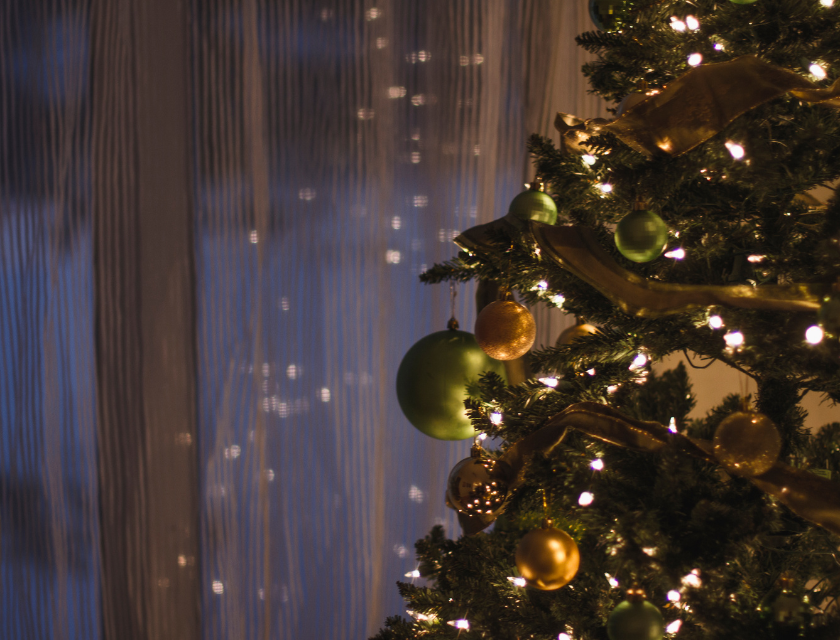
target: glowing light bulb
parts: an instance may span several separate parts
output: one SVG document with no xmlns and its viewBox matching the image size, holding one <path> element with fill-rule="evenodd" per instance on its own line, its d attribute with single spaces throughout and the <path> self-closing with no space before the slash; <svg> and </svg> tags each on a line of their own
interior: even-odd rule
<svg viewBox="0 0 840 640">
<path fill-rule="evenodd" d="M 584 163 L 589 166 L 591 166 L 595 164 L 597 160 L 597 159 L 594 155 L 588 154 L 584 154 L 581 158 Z"/>
<path fill-rule="evenodd" d="M 419 578 L 420 574 L 419 570 L 415 569 L 415 570 L 406 573 L 404 577 L 413 578 Z"/>
<path fill-rule="evenodd" d="M 678 433 L 678 430 L 674 416 L 670 418 L 669 427 L 669 431 L 673 433 Z"/>
<path fill-rule="evenodd" d="M 687 15 L 685 21 L 685 23 L 689 30 L 696 30 L 700 28 L 700 24 L 698 19 L 692 15 Z"/>
<path fill-rule="evenodd" d="M 642 368 L 648 363 L 648 359 L 646 355 L 642 353 L 638 353 L 630 365 L 628 370 L 634 371 Z"/>
<path fill-rule="evenodd" d="M 724 341 L 726 342 L 727 346 L 733 348 L 741 346 L 744 344 L 744 338 L 743 334 L 739 331 L 733 331 L 735 332 L 730 332 L 724 335 Z"/>
<path fill-rule="evenodd" d="M 566 633 L 560 633 L 558 636 L 558 640 L 572 640 L 570 635 Z"/>
<path fill-rule="evenodd" d="M 483 433 L 480 433 L 476 436 L 479 441 L 483 441 L 488 437 L 486 433 L 482 432 Z"/>
<path fill-rule="evenodd" d="M 670 634 L 676 634 L 680 629 L 683 622 L 679 619 L 673 621 L 666 626 L 666 632 Z"/>
<path fill-rule="evenodd" d="M 612 192 L 613 188 L 612 184 L 606 183 L 601 183 L 597 185 L 598 189 L 604 194 L 608 194 Z"/>
<path fill-rule="evenodd" d="M 683 585 L 698 588 L 703 584 L 699 576 L 699 570 L 695 568 L 692 572 L 683 577 L 681 581 Z"/>
<path fill-rule="evenodd" d="M 823 340 L 824 336 L 824 332 L 822 328 L 816 325 L 813 325 L 806 330 L 805 337 L 806 341 L 810 344 L 814 345 L 819 344 Z"/>
<path fill-rule="evenodd" d="M 702 54 L 698 53 L 693 53 L 689 55 L 687 61 L 690 66 L 698 66 L 702 63 L 703 59 Z"/>
<path fill-rule="evenodd" d="M 731 155 L 735 160 L 739 160 L 743 159 L 745 155 L 745 151 L 742 145 L 739 144 L 732 141 L 726 141 L 725 144 Z"/>
<path fill-rule="evenodd" d="M 723 319 L 718 315 L 714 315 L 709 317 L 708 321 L 708 325 L 713 329 L 721 329 L 724 325 Z"/>
<path fill-rule="evenodd" d="M 681 598 L 680 592 L 676 590 L 670 590 L 666 595 L 668 602 L 679 602 Z"/>
<path fill-rule="evenodd" d="M 593 368 L 586 370 L 586 373 L 591 376 L 595 376 L 596 374 L 596 370 Z"/>
<path fill-rule="evenodd" d="M 502 421 L 503 417 L 501 413 L 497 412 L 494 412 L 490 414 L 490 419 L 493 424 L 498 425 L 502 423 Z"/>
<path fill-rule="evenodd" d="M 605 573 L 605 575 L 609 583 L 612 588 L 618 588 L 619 584 L 619 581 L 614 577 L 607 573 Z"/>
<path fill-rule="evenodd" d="M 607 393 L 612 394 L 616 393 L 618 391 L 619 387 L 618 385 L 609 385 L 607 388 Z"/>
<path fill-rule="evenodd" d="M 834 3 L 834 0 L 820 0 L 820 4 L 823 6 L 828 7 L 832 7 Z"/>
<path fill-rule="evenodd" d="M 468 620 L 464 619 L 459 619 L 457 620 L 448 621 L 447 625 L 448 624 L 458 629 L 469 630 L 470 626 Z"/>
<path fill-rule="evenodd" d="M 679 32 L 684 32 L 687 26 L 686 23 L 681 20 L 675 16 L 671 16 L 670 21 L 670 26 L 675 30 Z"/>
<path fill-rule="evenodd" d="M 673 250 L 669 251 L 664 254 L 665 257 L 673 259 L 680 260 L 684 259 L 686 254 L 683 248 L 678 248 Z"/>
<path fill-rule="evenodd" d="M 542 280 L 537 283 L 535 288 L 538 290 L 543 291 L 547 290 L 548 286 L 548 285 L 547 281 L 543 280 Z"/>
<path fill-rule="evenodd" d="M 820 65 L 816 63 L 812 63 L 809 68 L 810 73 L 818 79 L 821 80 L 826 78 L 827 74 L 824 68 Z"/>
<path fill-rule="evenodd" d="M 565 297 L 561 294 L 557 294 L 552 297 L 552 301 L 557 308 L 561 308 L 563 305 L 565 301 Z"/>
<path fill-rule="evenodd" d="M 715 43 L 713 46 L 714 49 L 718 51 L 720 51 L 724 50 L 725 46 L 721 43 Z"/>
<path fill-rule="evenodd" d="M 759 263 L 763 261 L 766 257 L 767 256 L 759 255 L 749 255 L 747 258 L 748 262 L 753 263 Z"/>
<path fill-rule="evenodd" d="M 527 584 L 526 580 L 524 578 L 520 577 L 508 577 L 507 579 L 511 582 L 516 586 L 522 588 L 524 588 Z"/>
<path fill-rule="evenodd" d="M 604 469 L 604 464 L 602 459 L 598 458 L 595 459 L 590 462 L 590 467 L 594 470 L 599 471 Z"/>
<path fill-rule="evenodd" d="M 583 506 L 587 506 L 591 505 L 594 500 L 594 495 L 589 492 L 584 492 L 580 494 L 578 501 L 579 505 Z"/>
<path fill-rule="evenodd" d="M 558 385 L 558 379 L 554 377 L 545 377 L 538 380 L 543 384 L 549 387 L 554 388 Z"/>
</svg>

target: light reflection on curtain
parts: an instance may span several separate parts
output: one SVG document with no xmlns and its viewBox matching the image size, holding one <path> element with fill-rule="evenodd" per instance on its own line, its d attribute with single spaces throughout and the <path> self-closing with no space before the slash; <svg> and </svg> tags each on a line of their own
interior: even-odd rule
<svg viewBox="0 0 840 640">
<path fill-rule="evenodd" d="M 595 100 L 565 95 L 584 58 L 570 46 L 571 34 L 589 28 L 584 8 L 556 2 L 461 1 L 264 3 L 246 1 L 198 3 L 196 33 L 197 134 L 202 455 L 205 508 L 205 609 L 209 615 L 206 637 L 362 638 L 380 628 L 386 616 L 402 612 L 394 583 L 414 568 L 413 542 L 437 522 L 458 536 L 457 524 L 441 499 L 448 470 L 468 453 L 469 443 L 435 442 L 412 429 L 400 413 L 393 390 L 396 369 L 403 354 L 421 336 L 444 327 L 449 314 L 448 289 L 419 286 L 417 274 L 456 252 L 451 240 L 459 231 L 500 216 L 529 173 L 524 144 L 531 130 L 548 134 L 557 107 L 597 116 Z M 458 317 L 467 329 L 474 320 L 473 288 L 458 289 Z M 543 343 L 558 331 L 543 312 Z"/>
</svg>

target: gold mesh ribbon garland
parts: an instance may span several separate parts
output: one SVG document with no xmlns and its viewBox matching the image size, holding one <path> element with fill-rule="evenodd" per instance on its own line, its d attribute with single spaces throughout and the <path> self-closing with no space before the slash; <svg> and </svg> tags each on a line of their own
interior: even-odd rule
<svg viewBox="0 0 840 640">
<path fill-rule="evenodd" d="M 511 446 L 499 459 L 510 467 L 509 487 L 511 492 L 523 483 L 522 473 L 529 458 L 537 452 L 548 454 L 561 442 L 569 429 L 575 429 L 589 436 L 617 446 L 652 453 L 668 450 L 695 457 L 710 463 L 716 463 L 711 443 L 671 432 L 667 427 L 656 422 L 635 420 L 608 406 L 590 402 L 580 402 L 572 405 L 549 420 L 545 426 Z M 777 462 L 768 472 L 748 479 L 756 486 L 785 505 L 796 514 L 836 534 L 840 534 L 840 494 L 835 483 L 807 471 L 803 471 Z M 459 513 L 459 520 L 467 536 L 477 533 L 492 523 L 496 516 L 469 516 Z"/>
</svg>

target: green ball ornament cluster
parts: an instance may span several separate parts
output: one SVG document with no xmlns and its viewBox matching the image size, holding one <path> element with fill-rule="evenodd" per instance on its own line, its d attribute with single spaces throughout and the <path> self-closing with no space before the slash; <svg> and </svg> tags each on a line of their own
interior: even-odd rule
<svg viewBox="0 0 840 640">
<path fill-rule="evenodd" d="M 480 374 L 486 371 L 493 371 L 504 377 L 504 363 L 492 359 L 481 350 L 473 334 L 457 330 L 457 323 L 451 324 L 449 329 L 428 335 L 413 345 L 405 355 L 398 369 L 396 384 L 397 396 L 401 410 L 412 425 L 427 436 L 442 440 L 461 440 L 474 437 L 475 431 L 465 412 L 466 385 L 477 381 Z"/>
<path fill-rule="evenodd" d="M 556 206 L 552 198 L 544 192 L 544 185 L 538 178 L 530 184 L 529 189 L 517 195 L 510 203 L 508 215 L 522 221 L 532 220 L 552 225 L 556 223 L 558 215 Z"/>
<path fill-rule="evenodd" d="M 589 9 L 590 17 L 593 23 L 599 30 L 609 32 L 619 30 L 630 20 L 632 5 L 632 0 L 589 0 Z"/>
<path fill-rule="evenodd" d="M 624 257 L 635 262 L 643 263 L 651 261 L 659 257 L 664 252 L 668 239 L 668 228 L 664 221 L 654 212 L 637 205 L 636 209 L 624 217 L 617 225 L 614 237 L 617 248 Z"/>
<path fill-rule="evenodd" d="M 618 604 L 609 617 L 607 625 L 607 630 L 610 640 L 662 640 L 665 628 L 663 617 L 658 608 L 645 599 L 645 593 L 639 589 L 630 589 L 627 593 L 627 599 Z"/>
</svg>

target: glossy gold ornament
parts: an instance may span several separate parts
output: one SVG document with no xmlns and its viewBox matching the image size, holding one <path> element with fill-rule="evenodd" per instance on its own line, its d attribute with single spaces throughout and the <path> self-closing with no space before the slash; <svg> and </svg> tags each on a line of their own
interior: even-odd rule
<svg viewBox="0 0 840 640">
<path fill-rule="evenodd" d="M 715 432 L 713 440 L 713 448 L 715 456 L 722 466 L 730 473 L 748 477 L 758 476 L 770 470 L 778 460 L 782 445 L 782 439 L 774 423 L 765 415 L 750 411 L 740 411 L 732 414 L 722 421 Z"/>
<path fill-rule="evenodd" d="M 503 510 L 508 495 L 509 467 L 505 462 L 484 456 L 480 447 L 474 447 L 471 456 L 457 463 L 450 473 L 447 484 L 447 497 L 452 507 L 462 513 L 473 515 L 478 514 L 496 515 Z"/>
<path fill-rule="evenodd" d="M 482 350 L 493 359 L 500 360 L 512 360 L 520 357 L 529 351 L 534 342 L 536 335 L 536 326 L 533 316 L 527 308 L 513 300 L 501 300 L 488 304 L 478 315 L 475 326 L 475 337 Z"/>
<path fill-rule="evenodd" d="M 597 332 L 597 327 L 587 323 L 583 323 L 581 324 L 577 324 L 562 331 L 557 340 L 555 346 L 558 347 L 573 343 L 577 339 Z"/>
<path fill-rule="evenodd" d="M 528 585 L 541 590 L 553 590 L 558 589 L 569 583 L 577 573 L 580 562 L 579 550 L 574 540 L 564 531 L 551 527 L 551 521 L 545 520 L 541 528 L 528 533 L 520 540 L 515 553 L 515 562 L 521 576 L 527 581 Z"/>
</svg>

